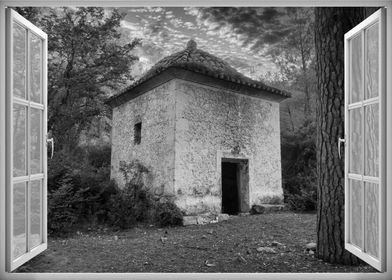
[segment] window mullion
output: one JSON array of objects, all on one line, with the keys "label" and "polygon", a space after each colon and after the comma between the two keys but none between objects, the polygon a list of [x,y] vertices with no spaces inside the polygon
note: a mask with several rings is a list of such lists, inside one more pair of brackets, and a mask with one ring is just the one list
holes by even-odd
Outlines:
[{"label": "window mullion", "polygon": [[367,231],[366,222],[366,194],[365,190],[366,186],[363,176],[365,175],[365,165],[366,161],[365,152],[365,107],[364,102],[365,98],[366,84],[365,79],[366,81],[366,51],[367,53],[366,44],[366,34],[364,29],[362,32],[362,52],[363,50],[362,59],[362,74],[361,72],[362,80],[362,98],[361,115],[362,121],[361,125],[362,143],[361,147],[362,153],[362,210],[361,208],[362,214],[362,248],[363,252],[366,252],[366,244],[365,240],[366,236],[366,229]]},{"label": "window mullion", "polygon": [[[27,110],[27,136],[26,143],[27,165],[27,174],[29,179],[26,185],[27,190],[26,193],[26,222],[26,252],[30,252],[30,205],[31,189],[31,185],[30,174],[31,176],[30,163],[31,158],[30,152],[31,146],[30,148],[31,128],[31,108],[29,103]],[[30,103],[30,63],[30,42],[31,32],[27,29],[26,60],[26,91],[27,99]]]}]

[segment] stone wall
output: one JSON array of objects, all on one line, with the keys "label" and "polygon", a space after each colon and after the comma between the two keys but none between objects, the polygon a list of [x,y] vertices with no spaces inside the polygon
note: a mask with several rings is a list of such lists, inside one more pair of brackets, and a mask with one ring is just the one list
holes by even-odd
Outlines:
[{"label": "stone wall", "polygon": [[[279,109],[278,103],[178,79],[174,79],[113,109],[112,146],[112,164],[111,177],[117,181],[120,187],[124,186],[123,174],[119,170],[121,161],[129,162],[136,159],[145,165],[151,172],[147,184],[152,186],[155,193],[175,196],[175,203],[188,215],[207,213],[221,213],[221,160],[233,159],[239,162],[244,162],[249,175],[246,179],[249,195],[242,193],[241,205],[251,206],[255,204],[269,203],[273,199],[283,199],[281,180]],[[142,139],[139,145],[134,145],[134,124],[142,121]]]},{"label": "stone wall", "polygon": [[221,164],[222,158],[228,158],[247,159],[249,171],[249,206],[255,204],[268,203],[274,198],[284,199],[281,183],[280,127],[279,120],[279,104],[252,97],[177,79],[175,85],[176,104],[175,149],[175,182],[176,204],[189,215],[210,212],[221,213]]},{"label": "stone wall", "polygon": [[[122,172],[119,171],[121,161],[129,162],[133,160],[137,159],[151,171],[150,176],[147,177],[147,184],[153,187],[155,193],[159,194],[164,193],[169,194],[173,194],[174,167],[174,118],[175,114],[174,87],[174,81],[170,81],[151,90],[113,109],[112,124],[112,136],[111,178],[115,179],[121,188],[124,186],[124,180]],[[142,122],[141,141],[139,145],[134,144],[134,125],[140,121]]]}]

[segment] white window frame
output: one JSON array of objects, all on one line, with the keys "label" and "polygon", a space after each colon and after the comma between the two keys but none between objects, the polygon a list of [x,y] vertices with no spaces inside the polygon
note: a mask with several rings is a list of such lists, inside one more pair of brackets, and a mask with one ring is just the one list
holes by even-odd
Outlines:
[{"label": "white window frame", "polygon": [[392,157],[392,38],[392,0],[328,0],[244,0],[240,1],[228,0],[201,0],[197,1],[187,0],[132,0],[128,1],[122,0],[95,1],[91,0],[60,0],[56,1],[50,0],[0,0],[0,279],[95,279],[122,279],[126,278],[137,279],[153,278],[158,279],[186,278],[199,279],[241,279],[245,278],[250,279],[295,279],[367,279],[392,279],[392,216],[387,217],[386,249],[386,273],[310,273],[240,274],[173,274],[162,274],[140,273],[135,274],[129,273],[124,274],[107,273],[103,274],[93,273],[76,274],[72,273],[48,274],[32,273],[26,274],[6,273],[5,236],[6,230],[5,204],[6,206],[5,189],[6,160],[4,156],[6,151],[6,135],[5,96],[6,92],[5,85],[5,7],[10,6],[90,6],[125,7],[142,6],[236,6],[295,7],[305,6],[310,7],[341,7],[354,6],[361,7],[366,6],[387,8],[386,25],[386,39],[387,43],[386,52],[387,76],[386,97],[387,114],[386,123],[387,127],[386,132],[386,155],[387,169],[391,170],[386,176],[387,191],[386,196],[386,211],[391,216],[392,210]]},{"label": "white window frame", "polygon": [[[28,97],[25,100],[11,95],[13,79],[12,75],[7,75],[7,90],[10,94],[6,100],[8,104],[8,117],[11,121],[7,130],[7,136],[6,158],[9,163],[6,176],[6,187],[10,188],[6,193],[7,198],[6,213],[13,213],[13,194],[12,190],[15,183],[20,182],[30,184],[32,180],[41,182],[42,197],[41,204],[41,212],[43,215],[41,222],[41,233],[42,243],[23,254],[14,260],[12,254],[13,226],[13,221],[12,214],[9,214],[7,223],[9,226],[6,234],[11,242],[7,244],[7,261],[6,266],[8,271],[12,271],[30,259],[44,251],[47,247],[47,195],[46,191],[47,179],[47,156],[45,152],[45,146],[46,125],[42,125],[41,136],[42,161],[43,167],[41,174],[30,175],[30,170],[27,175],[15,178],[12,173],[13,159],[13,138],[12,109],[14,104],[19,104],[28,107],[27,114],[32,108],[42,110],[42,123],[47,125],[47,75],[42,75],[42,104],[30,101]],[[7,23],[10,23],[9,30],[12,31],[14,24],[18,24],[28,30],[26,38],[27,42],[26,47],[28,57],[31,33],[43,40],[43,50],[47,50],[47,35],[17,13],[11,9],[7,9],[6,16]],[[6,47],[9,52],[7,55],[6,68],[11,69],[13,64],[12,45],[12,34],[8,32],[6,41],[8,45]],[[30,249],[30,222],[29,220],[31,208],[27,203],[26,208],[27,217],[25,232],[27,238],[26,247]],[[28,127],[26,146],[27,160],[26,165],[30,166],[30,144],[28,144],[31,130],[29,113],[28,116],[27,129]],[[42,73],[47,73],[47,60],[46,51],[42,51]],[[30,68],[28,63],[26,66],[26,79],[28,80],[30,76]],[[26,193],[27,201],[30,201],[31,192],[29,186]],[[25,93],[29,95],[29,89]]]},{"label": "white window frame", "polygon": [[[385,77],[385,60],[380,59],[385,56],[385,9],[380,9],[345,34],[345,114],[345,137],[346,141],[345,154],[345,203],[346,207],[345,216],[345,248],[352,253],[381,271],[385,271],[385,170],[385,165],[386,161],[385,152],[385,122],[386,110]],[[365,105],[378,104],[379,108],[379,158],[378,163],[380,167],[379,174],[377,177],[354,174],[349,173],[350,155],[350,147],[351,143],[350,139],[349,122],[349,111],[355,109],[361,108],[362,122],[362,132],[364,132],[364,115]],[[366,242],[365,235],[366,231],[365,212],[366,207],[365,202],[365,189],[364,184],[367,182],[372,182],[378,185],[379,193],[378,224],[380,225],[379,230],[379,259],[376,258],[366,253]],[[366,66],[364,61],[367,49],[366,42],[365,30],[377,22],[379,24],[379,62],[379,87],[378,96],[368,99],[364,97],[366,93],[364,76],[366,71]],[[360,248],[350,242],[351,231],[350,222],[352,214],[349,205],[351,203],[349,183],[350,178],[362,183],[362,194],[363,198],[362,211],[362,246]],[[362,49],[363,53],[362,58],[362,96],[361,100],[353,103],[349,101],[351,84],[351,64],[349,55],[351,52],[351,44],[347,42],[359,34],[362,34]],[[365,154],[362,149],[362,172],[365,170]],[[364,150],[365,136],[362,134],[362,148]]]}]

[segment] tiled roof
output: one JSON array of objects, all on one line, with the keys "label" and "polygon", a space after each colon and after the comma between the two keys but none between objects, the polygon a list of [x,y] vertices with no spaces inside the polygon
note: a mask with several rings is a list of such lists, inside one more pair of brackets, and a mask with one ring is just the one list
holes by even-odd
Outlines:
[{"label": "tiled roof", "polygon": [[253,88],[263,90],[284,97],[289,97],[292,95],[285,91],[275,88],[266,85],[260,81],[256,81],[240,73],[223,60],[211,54],[197,48],[197,44],[194,40],[190,40],[185,49],[164,58],[157,63],[138,80],[128,87],[124,89],[114,96],[111,97],[109,101],[116,98],[164,71],[169,68],[173,67],[187,70],[220,79],[247,86]]}]

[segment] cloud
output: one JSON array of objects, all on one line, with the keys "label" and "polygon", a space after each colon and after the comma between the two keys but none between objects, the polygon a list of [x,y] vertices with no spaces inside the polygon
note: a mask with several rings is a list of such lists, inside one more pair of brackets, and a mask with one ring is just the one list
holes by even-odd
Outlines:
[{"label": "cloud", "polygon": [[185,22],[184,25],[186,28],[193,30],[197,29],[197,27],[191,22]]},{"label": "cloud", "polygon": [[156,13],[160,13],[165,12],[165,9],[161,7],[147,7],[147,9],[149,12]]},{"label": "cloud", "polygon": [[142,38],[142,46],[138,47],[137,56],[141,57],[140,64],[137,68],[138,75],[164,57],[185,48],[187,41],[191,38],[195,39],[199,48],[204,50],[224,59],[239,71],[247,75],[255,77],[261,73],[277,69],[267,51],[271,49],[292,33],[294,27],[290,25],[288,19],[289,9],[281,8],[259,8],[237,7],[202,8],[193,7],[185,8],[153,7],[151,8],[130,8],[126,20],[121,22],[121,26],[128,30],[131,38],[137,37]]},{"label": "cloud", "polygon": [[186,7],[185,6],[184,11],[186,15],[194,16],[198,16],[199,12],[199,8],[193,7]]},{"label": "cloud", "polygon": [[[274,45],[291,32],[293,28],[287,25],[285,21],[287,17],[287,11],[283,8],[266,8],[223,7],[219,8],[199,8],[197,12],[194,10],[188,12],[196,16],[197,24],[205,27],[209,30],[216,31],[223,30],[225,31],[217,33],[222,38],[227,37],[229,42],[242,45],[250,50],[255,51],[262,49],[267,45]],[[230,33],[237,35],[232,37]],[[209,34],[216,34],[211,32]]]},{"label": "cloud", "polygon": [[178,28],[183,26],[183,21],[179,18],[172,18],[170,21],[171,24],[176,28]]},{"label": "cloud", "polygon": [[129,7],[128,12],[135,13],[143,13],[148,12],[148,9],[146,8],[130,8]]},{"label": "cloud", "polygon": [[138,25],[131,22],[129,22],[125,20],[124,20],[120,22],[120,26],[124,28],[129,31],[129,35],[130,39],[133,38],[144,38],[145,35],[142,27]]}]

